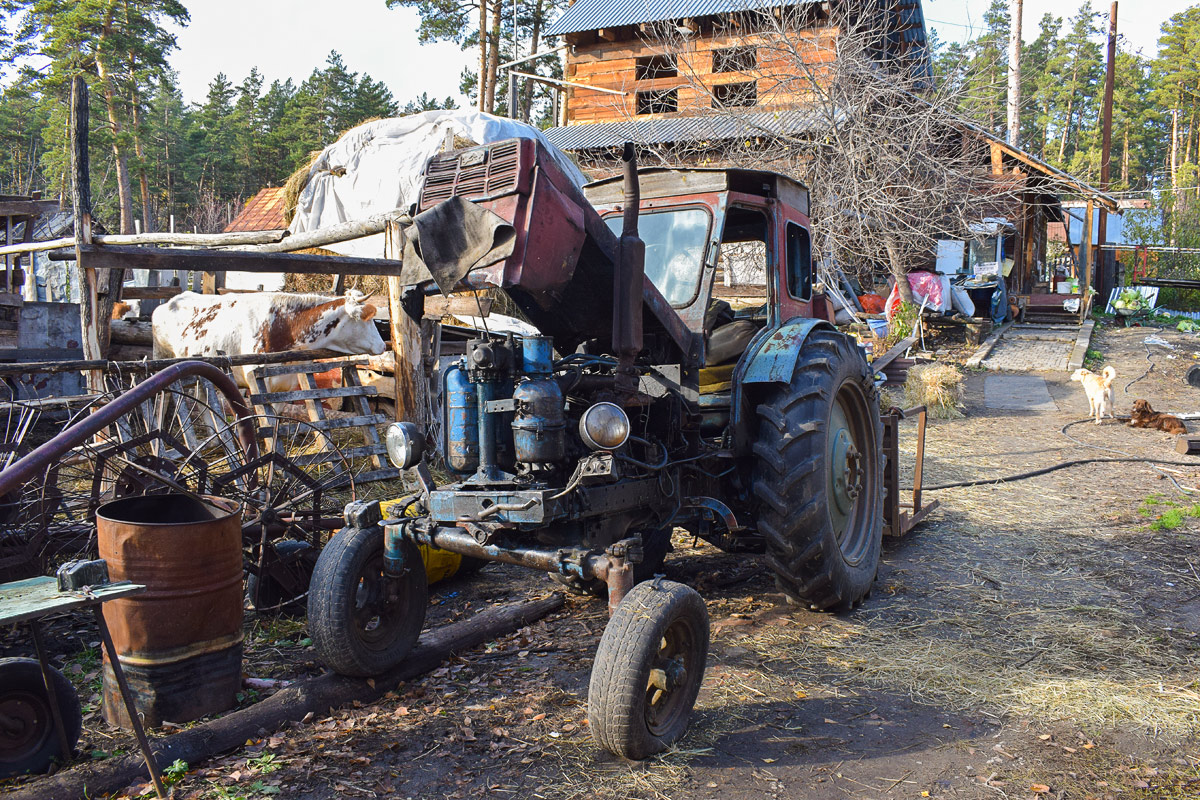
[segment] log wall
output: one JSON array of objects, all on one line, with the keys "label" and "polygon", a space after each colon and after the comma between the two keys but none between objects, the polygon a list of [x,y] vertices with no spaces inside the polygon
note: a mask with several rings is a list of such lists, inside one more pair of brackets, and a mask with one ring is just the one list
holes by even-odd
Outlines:
[{"label": "log wall", "polygon": [[[638,92],[675,90],[678,114],[694,114],[712,110],[714,86],[752,82],[756,85],[757,103],[744,109],[749,113],[805,103],[814,78],[820,80],[823,66],[836,60],[837,28],[823,25],[796,32],[785,41],[774,35],[731,32],[728,28],[714,29],[677,42],[654,41],[643,34],[614,34],[618,41],[599,40],[593,33],[578,36],[567,54],[566,80],[625,93],[621,95],[573,87],[568,90],[566,105],[566,124],[609,122],[657,115],[638,114]],[[743,72],[713,72],[714,51],[740,47],[756,47],[757,67]],[[637,79],[637,59],[658,55],[674,55],[678,71],[676,76]]]}]

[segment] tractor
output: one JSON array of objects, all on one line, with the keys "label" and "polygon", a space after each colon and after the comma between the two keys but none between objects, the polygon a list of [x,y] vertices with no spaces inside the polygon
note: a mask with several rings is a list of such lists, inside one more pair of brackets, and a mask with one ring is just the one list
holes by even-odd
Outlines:
[{"label": "tractor", "polygon": [[727,552],[762,553],[786,597],[813,609],[850,610],[867,596],[875,579],[881,546],[884,492],[881,418],[874,374],[860,345],[831,325],[832,309],[814,277],[808,190],[786,175],[750,169],[637,169],[633,145],[625,145],[622,174],[578,188],[538,140],[512,139],[437,155],[427,164],[401,266],[405,312],[419,321],[427,296],[473,290],[500,290],[538,334],[482,331],[451,354],[427,348],[433,412],[428,424],[395,423],[387,431],[389,458],[410,478],[409,494],[383,517],[378,503],[353,503],[315,566],[308,602],[310,632],[323,663],[340,674],[377,675],[402,662],[419,637],[429,596],[418,545],[543,570],[570,589],[607,596],[610,616],[595,657],[589,687],[589,723],[597,742],[617,755],[641,760],[682,737],[702,682],[710,635],[706,607],[696,591],[661,575],[674,529],[683,529]]}]

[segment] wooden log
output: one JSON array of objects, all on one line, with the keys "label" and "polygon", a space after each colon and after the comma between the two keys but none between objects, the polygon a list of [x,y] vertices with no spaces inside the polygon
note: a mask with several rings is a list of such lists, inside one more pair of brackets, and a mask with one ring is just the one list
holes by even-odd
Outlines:
[{"label": "wooden log", "polygon": [[231,356],[206,357],[196,356],[184,358],[160,359],[149,361],[121,361],[97,360],[0,363],[0,374],[40,373],[47,374],[93,370],[109,370],[143,372],[157,372],[173,364],[188,361],[200,361],[228,369],[234,366],[259,365],[344,356],[329,350],[294,350],[272,353],[266,353]]},{"label": "wooden log", "polygon": [[139,361],[143,359],[150,359],[153,355],[153,350],[151,346],[133,345],[115,343],[110,346],[110,355],[115,359],[123,361]]},{"label": "wooden log", "polygon": [[[312,679],[298,681],[255,705],[151,742],[156,761],[163,770],[178,759],[193,767],[216,754],[241,747],[248,738],[261,736],[260,731],[274,732],[289,722],[297,723],[308,714],[325,715],[329,710],[355,702],[370,704],[404,681],[426,674],[450,656],[524,627],[563,606],[561,594],[546,598],[487,608],[461,621],[424,633],[418,646],[399,667],[370,681],[327,673]],[[25,784],[6,794],[7,800],[72,800],[114,792],[148,775],[140,752],[94,764],[85,764]]]},{"label": "wooden log", "polygon": [[399,275],[402,266],[399,260],[284,253],[260,253],[235,250],[209,250],[199,249],[85,245],[76,249],[76,255],[72,256],[70,252],[52,251],[49,255],[50,260],[69,260],[85,255],[89,264],[98,268],[186,270],[209,272],[242,271],[247,272],[287,272],[311,274],[342,273],[348,275]]},{"label": "wooden log", "polygon": [[1194,436],[1182,435],[1176,437],[1176,443],[1175,448],[1177,452],[1187,455],[1195,455],[1200,454],[1200,436]]},{"label": "wooden log", "polygon": [[111,321],[111,342],[115,344],[142,346],[148,347],[152,345],[152,330],[150,321],[117,319]]},{"label": "wooden log", "polygon": [[[89,152],[88,148],[89,120],[88,86],[82,76],[76,75],[72,81],[70,105],[71,163],[71,179],[74,225],[75,282],[79,289],[82,349],[85,360],[96,360],[104,357],[100,337],[97,275],[94,270],[85,267],[83,253],[91,241],[91,205]],[[104,391],[103,375],[96,371],[90,371],[87,376],[88,388],[94,392]]]},{"label": "wooden log", "polygon": [[292,234],[277,244],[273,244],[242,248],[245,252],[280,253],[334,244],[384,232],[388,221],[396,221],[403,224],[412,223],[408,214],[400,209],[395,210],[374,215],[361,220],[353,220],[326,227],[313,231]]}]

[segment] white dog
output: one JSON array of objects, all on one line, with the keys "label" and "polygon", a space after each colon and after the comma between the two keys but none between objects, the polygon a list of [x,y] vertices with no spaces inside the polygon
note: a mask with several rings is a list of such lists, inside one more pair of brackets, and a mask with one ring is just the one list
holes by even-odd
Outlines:
[{"label": "white dog", "polygon": [[1094,416],[1096,424],[1100,424],[1104,414],[1115,418],[1113,411],[1113,392],[1112,385],[1116,375],[1115,369],[1111,365],[1105,367],[1099,375],[1086,369],[1078,369],[1071,375],[1071,380],[1081,382],[1089,400],[1089,416]]}]

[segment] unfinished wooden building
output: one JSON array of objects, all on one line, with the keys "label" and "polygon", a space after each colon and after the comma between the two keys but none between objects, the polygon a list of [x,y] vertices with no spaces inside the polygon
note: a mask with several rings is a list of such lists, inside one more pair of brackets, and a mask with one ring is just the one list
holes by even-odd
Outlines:
[{"label": "unfinished wooden building", "polygon": [[562,122],[572,125],[703,114],[715,108],[740,108],[767,113],[804,103],[812,80],[820,80],[824,66],[837,59],[840,25],[851,24],[868,33],[876,60],[890,69],[928,77],[930,66],[920,0],[854,0],[855,14],[840,0],[830,2],[730,0],[576,0],[550,27],[548,34],[562,37],[567,47],[566,80],[596,88],[567,87]]}]

